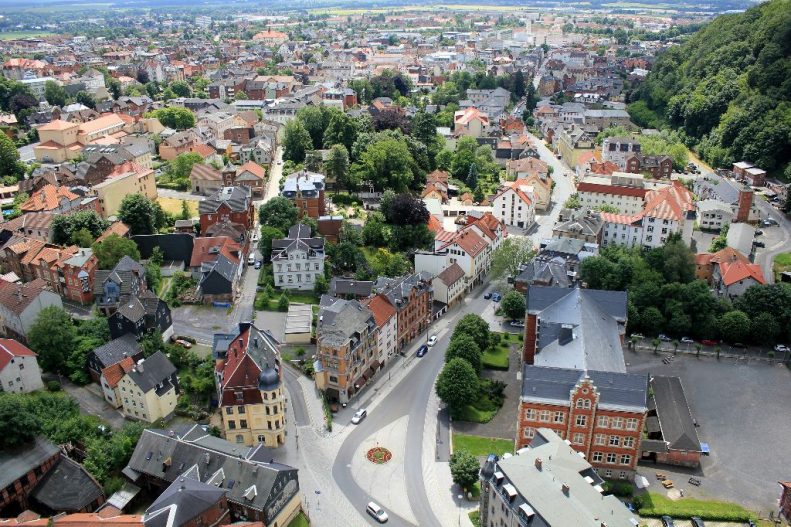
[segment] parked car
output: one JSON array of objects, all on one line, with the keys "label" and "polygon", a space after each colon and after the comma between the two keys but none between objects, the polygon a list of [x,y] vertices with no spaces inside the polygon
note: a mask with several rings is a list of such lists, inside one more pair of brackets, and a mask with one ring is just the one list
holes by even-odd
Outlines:
[{"label": "parked car", "polygon": [[181,339],[177,339],[174,343],[186,349],[190,349],[193,345],[191,343],[185,340]]},{"label": "parked car", "polygon": [[522,320],[511,320],[509,324],[512,327],[516,327],[521,328],[525,327],[525,322]]},{"label": "parked car", "polygon": [[733,348],[742,348],[742,349],[747,347],[745,344],[738,342],[734,343],[732,345]]},{"label": "parked car", "polygon": [[488,299],[487,300],[492,298],[492,294],[494,294],[490,291],[489,291],[484,294],[484,299]]},{"label": "parked car", "polygon": [[753,244],[753,246],[761,248],[765,248],[765,243],[761,241],[758,240],[754,240],[752,244]]},{"label": "parked car", "polygon": [[498,292],[494,292],[492,295],[492,300],[495,302],[500,302],[501,298],[502,300],[502,295]]},{"label": "parked car", "polygon": [[427,344],[430,348],[431,347],[435,345],[438,339],[436,335],[433,335],[428,339]]},{"label": "parked car", "polygon": [[774,346],[774,350],[777,352],[786,353],[790,351],[789,347],[783,344],[778,344]]},{"label": "parked car", "polygon": [[688,337],[682,337],[680,341],[681,343],[686,344],[693,344],[695,341],[692,339]]},{"label": "parked car", "polygon": [[691,519],[692,527],[705,527],[705,525],[703,521],[700,517],[692,517]]},{"label": "parked car", "polygon": [[643,339],[645,338],[643,334],[641,333],[632,333],[630,336],[630,338],[635,339]]},{"label": "parked car", "polygon": [[708,339],[703,339],[700,343],[706,346],[716,346],[720,343],[716,340]]},{"label": "parked car", "polygon": [[778,224],[777,220],[773,218],[767,218],[761,222],[761,225],[765,227],[772,226],[777,226]]},{"label": "parked car", "polygon": [[672,517],[668,516],[669,515],[665,515],[661,517],[662,526],[665,527],[674,527],[674,523]]},{"label": "parked car", "polygon": [[758,229],[756,229],[754,233],[755,236],[759,236],[764,234],[762,230]]},{"label": "parked car", "polygon": [[419,347],[416,354],[417,357],[422,357],[426,355],[428,351],[428,346],[424,344]]},{"label": "parked car", "polygon": [[261,269],[262,265],[262,261],[260,260],[259,260],[255,262],[254,269],[259,270],[257,269]]},{"label": "parked car", "polygon": [[351,420],[352,424],[359,424],[367,415],[367,410],[365,409],[359,409],[353,416]]},{"label": "parked car", "polygon": [[380,523],[384,523],[388,521],[388,516],[384,509],[380,506],[374,502],[369,502],[366,508],[366,512],[370,515]]},{"label": "parked car", "polygon": [[666,335],[664,334],[659,334],[657,338],[658,338],[658,340],[665,342],[670,342],[672,339]]},{"label": "parked car", "polygon": [[256,260],[255,253],[250,253],[248,257],[248,265],[250,266],[254,265]]}]

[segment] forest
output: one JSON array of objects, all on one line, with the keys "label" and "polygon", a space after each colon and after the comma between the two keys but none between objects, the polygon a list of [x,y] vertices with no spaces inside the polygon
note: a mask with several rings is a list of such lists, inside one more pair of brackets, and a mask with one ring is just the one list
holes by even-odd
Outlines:
[{"label": "forest", "polygon": [[678,130],[686,144],[695,149],[709,164],[724,167],[741,160],[749,161],[775,175],[791,181],[791,0],[771,0],[740,13],[720,16],[681,44],[672,46],[660,54],[645,81],[630,96],[629,110],[633,120],[641,126],[669,126]]}]

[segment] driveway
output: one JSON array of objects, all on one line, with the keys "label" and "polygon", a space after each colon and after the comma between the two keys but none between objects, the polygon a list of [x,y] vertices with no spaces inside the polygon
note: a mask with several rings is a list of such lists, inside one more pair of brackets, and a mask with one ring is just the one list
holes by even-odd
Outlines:
[{"label": "driveway", "polygon": [[97,416],[109,424],[114,429],[120,429],[127,422],[121,413],[110,405],[104,398],[98,385],[94,384],[90,384],[85,386],[78,386],[63,378],[62,383],[63,390],[76,400],[83,414]]},{"label": "driveway", "polygon": [[[788,413],[787,394],[791,373],[784,365],[768,365],[765,361],[706,358],[679,355],[669,364],[662,363],[663,353],[658,356],[650,352],[636,353],[625,351],[629,373],[672,375],[680,377],[693,416],[699,424],[698,433],[700,441],[709,443],[712,455],[702,458],[701,476],[702,484],[699,488],[682,483],[686,495],[720,499],[739,503],[762,514],[775,509],[780,491],[777,481],[786,481],[789,476],[787,460],[791,459],[791,420]],[[678,481],[686,483],[690,471],[670,469],[663,465],[648,464],[638,470],[651,475],[659,468],[664,472],[675,474]],[[652,481],[652,490],[658,490]]]}]

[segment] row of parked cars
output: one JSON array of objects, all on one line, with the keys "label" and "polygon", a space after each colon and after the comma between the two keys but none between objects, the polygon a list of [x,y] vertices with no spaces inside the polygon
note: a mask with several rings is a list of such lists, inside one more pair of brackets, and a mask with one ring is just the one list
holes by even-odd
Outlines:
[{"label": "row of parked cars", "polygon": [[[666,515],[661,517],[663,527],[675,527],[674,521],[672,517]],[[704,521],[699,517],[693,517],[689,519],[691,520],[692,527],[705,527]],[[749,527],[756,527],[756,523],[752,520],[748,520],[747,525]]]},{"label": "row of parked cars", "polygon": [[[705,346],[717,346],[725,344],[721,341],[710,339],[703,339],[698,342]],[[778,344],[774,346],[774,352],[783,353],[791,352],[791,348],[783,344]],[[694,339],[687,337],[682,337],[678,342],[682,344],[693,344],[697,342]],[[657,337],[658,340],[664,342],[670,342],[674,339],[664,334],[659,334]],[[632,333],[629,338],[641,340],[646,338],[642,333]],[[747,348],[745,344],[738,342],[729,345],[734,348]]]}]

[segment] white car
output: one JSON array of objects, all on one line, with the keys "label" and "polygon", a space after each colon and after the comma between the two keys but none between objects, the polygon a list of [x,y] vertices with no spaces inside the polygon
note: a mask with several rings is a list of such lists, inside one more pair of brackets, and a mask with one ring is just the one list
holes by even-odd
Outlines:
[{"label": "white car", "polygon": [[428,340],[427,343],[429,347],[434,346],[438,339],[436,335],[432,335]]},{"label": "white car", "polygon": [[388,516],[384,509],[380,506],[374,502],[369,502],[366,508],[366,512],[370,515],[380,523],[384,523],[388,521]]},{"label": "white car", "polygon": [[775,345],[774,350],[777,352],[785,353],[791,351],[788,346],[782,344],[779,344]]},{"label": "white car", "polygon": [[688,337],[683,337],[680,341],[681,343],[686,344],[693,344],[694,342],[694,340]]},{"label": "white car", "polygon": [[352,424],[359,424],[367,415],[367,410],[365,409],[359,409],[353,416],[351,420]]}]

